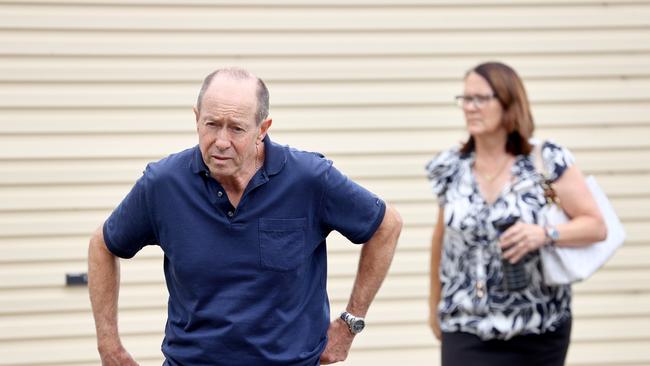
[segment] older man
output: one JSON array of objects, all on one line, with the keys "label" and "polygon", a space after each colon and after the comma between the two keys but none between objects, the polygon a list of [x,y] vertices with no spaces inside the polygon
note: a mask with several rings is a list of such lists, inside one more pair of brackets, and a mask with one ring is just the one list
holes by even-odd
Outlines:
[{"label": "older man", "polygon": [[[159,245],[164,253],[164,272],[169,293],[168,316],[162,348],[166,365],[295,366],[326,364],[345,360],[354,337],[364,328],[364,317],[388,270],[401,228],[401,220],[397,212],[374,195],[344,176],[319,154],[304,152],[274,143],[267,135],[273,121],[268,116],[268,91],[262,80],[241,69],[220,69],[207,76],[194,109],[199,145],[149,165],[130,192],[91,238],[89,248],[89,290],[96,326],[99,352],[104,365],[138,365],[121,344],[117,328],[117,304],[119,285],[119,258],[131,258],[145,245]],[[347,307],[331,324],[326,284],[326,236],[335,229],[354,243],[363,243],[357,275]]]}]

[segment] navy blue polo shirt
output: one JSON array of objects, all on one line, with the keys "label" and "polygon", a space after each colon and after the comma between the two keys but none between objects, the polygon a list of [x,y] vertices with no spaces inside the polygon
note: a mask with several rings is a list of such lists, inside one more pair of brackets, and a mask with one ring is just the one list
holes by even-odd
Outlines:
[{"label": "navy blue polo shirt", "polygon": [[265,142],[265,164],[250,181],[237,207],[232,207],[222,186],[211,177],[197,146],[148,165],[143,175],[104,224],[103,233],[108,249],[119,257],[130,258],[146,245],[159,245],[164,253],[164,272],[169,293],[168,316],[162,349],[168,365],[287,366],[318,365],[320,355],[324,349],[329,321],[329,303],[326,291],[327,267],[325,238],[334,229],[356,244],[370,240],[383,218],[386,207],[383,201],[342,174],[322,155],[298,150],[273,143],[267,135]]}]

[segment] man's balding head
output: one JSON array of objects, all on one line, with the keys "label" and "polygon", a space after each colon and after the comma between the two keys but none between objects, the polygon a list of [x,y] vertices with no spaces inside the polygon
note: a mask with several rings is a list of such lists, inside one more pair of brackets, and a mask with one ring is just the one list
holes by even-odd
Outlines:
[{"label": "man's balding head", "polygon": [[[232,67],[233,68],[225,68],[216,70],[205,77],[204,81],[197,99],[196,108],[199,112],[206,92],[212,85],[214,80],[220,78],[228,78],[236,80],[249,80],[256,83],[256,96],[257,101],[256,122],[258,125],[268,117],[269,111],[269,92],[264,82],[255,75],[244,69]],[[213,86],[218,87],[218,85]]]}]

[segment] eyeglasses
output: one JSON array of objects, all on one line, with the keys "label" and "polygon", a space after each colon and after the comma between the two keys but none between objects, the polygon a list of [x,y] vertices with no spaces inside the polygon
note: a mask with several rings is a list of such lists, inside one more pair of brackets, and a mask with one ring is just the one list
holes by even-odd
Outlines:
[{"label": "eyeglasses", "polygon": [[458,107],[463,108],[467,106],[471,103],[475,108],[480,109],[484,107],[489,101],[496,97],[493,95],[459,95],[455,97],[456,103]]}]

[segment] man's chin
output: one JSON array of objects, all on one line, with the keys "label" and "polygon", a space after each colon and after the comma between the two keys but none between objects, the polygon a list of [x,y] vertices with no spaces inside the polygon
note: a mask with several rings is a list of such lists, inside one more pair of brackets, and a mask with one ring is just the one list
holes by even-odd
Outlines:
[{"label": "man's chin", "polygon": [[211,175],[223,177],[232,175],[234,173],[233,169],[226,164],[213,164],[209,167]]}]

